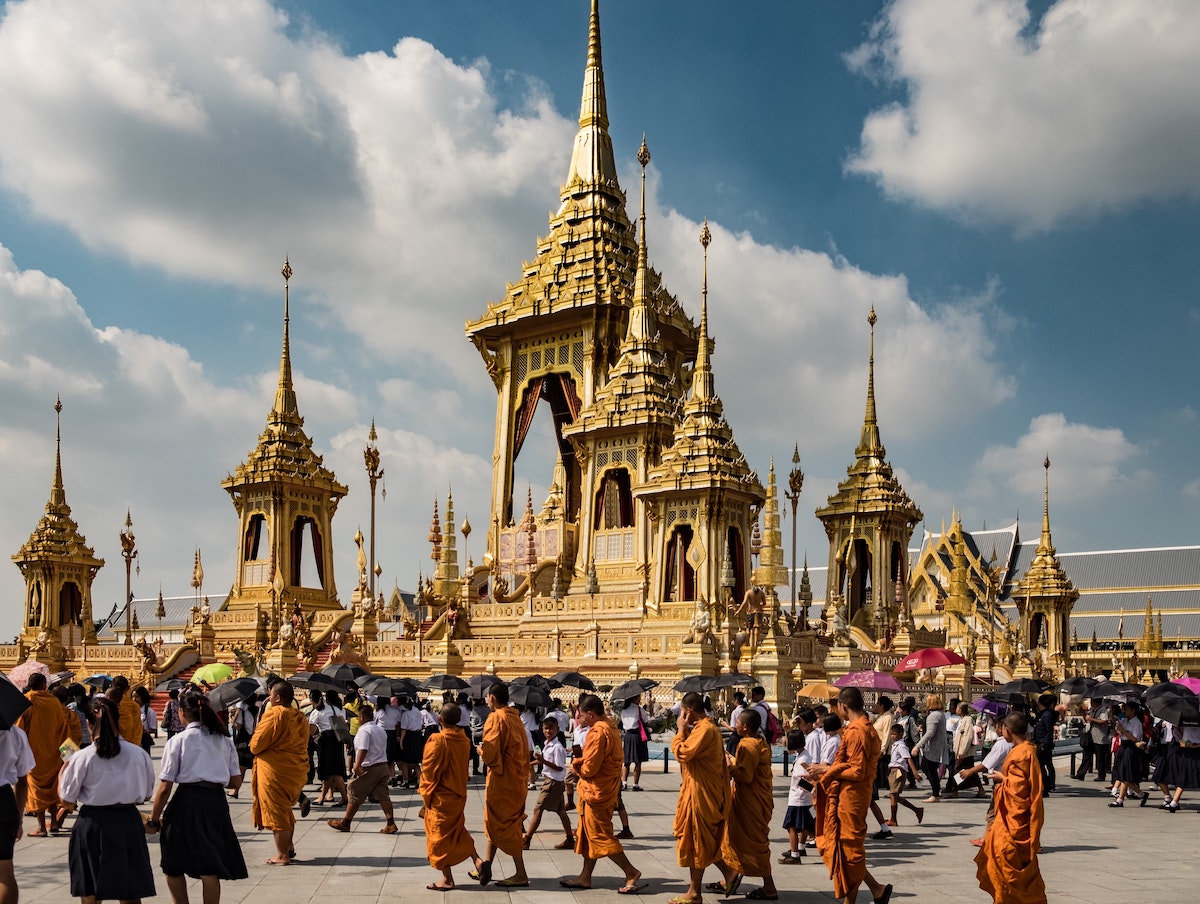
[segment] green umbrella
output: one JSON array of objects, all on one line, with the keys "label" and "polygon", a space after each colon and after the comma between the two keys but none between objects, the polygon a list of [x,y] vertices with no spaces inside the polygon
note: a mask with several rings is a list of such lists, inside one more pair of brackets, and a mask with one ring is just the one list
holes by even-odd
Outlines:
[{"label": "green umbrella", "polygon": [[216,684],[231,677],[233,673],[232,667],[224,663],[215,662],[202,666],[195,671],[191,679],[192,683],[205,682],[211,684]]}]

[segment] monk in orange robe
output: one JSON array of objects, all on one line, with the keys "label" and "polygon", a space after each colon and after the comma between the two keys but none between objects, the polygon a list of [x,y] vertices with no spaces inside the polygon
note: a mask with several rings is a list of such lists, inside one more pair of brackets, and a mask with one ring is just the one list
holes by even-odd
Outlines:
[{"label": "monk in orange robe", "polygon": [[841,731],[842,739],[832,764],[809,764],[805,768],[816,781],[815,798],[818,847],[830,871],[836,897],[847,904],[855,904],[860,885],[866,881],[876,904],[887,904],[892,894],[892,886],[879,884],[866,868],[865,841],[867,828],[866,815],[869,810],[881,743],[871,721],[865,714],[861,690],[848,686],[840,691],[836,707],[844,725]]},{"label": "monk in orange robe", "polygon": [[778,898],[778,891],[773,881],[769,843],[770,823],[773,807],[773,784],[771,746],[760,736],[761,716],[755,708],[745,710],[739,717],[735,728],[740,738],[735,754],[729,756],[730,774],[732,781],[732,801],[718,865],[724,875],[726,888],[743,876],[763,877],[763,887],[751,891],[747,896],[752,899],[774,900]]},{"label": "monk in orange robe", "polygon": [[617,892],[621,894],[637,894],[649,884],[640,882],[642,874],[631,864],[613,830],[613,812],[617,805],[624,764],[622,735],[605,713],[603,703],[599,697],[587,695],[580,701],[578,719],[588,729],[580,756],[573,759],[571,768],[577,778],[576,785],[577,809],[580,815],[575,850],[585,859],[579,876],[559,881],[567,889],[590,889],[594,869],[599,859],[607,857],[623,870],[626,882]]},{"label": "monk in orange robe", "polygon": [[505,887],[526,887],[530,884],[523,861],[525,808],[530,757],[528,732],[515,709],[508,707],[508,686],[499,682],[488,689],[488,701],[491,711],[485,723],[479,753],[487,769],[484,809],[484,827],[487,843],[484,863],[470,875],[484,885],[491,879],[491,865],[498,849],[514,858],[515,868],[513,876],[496,884]]},{"label": "monk in orange robe", "polygon": [[140,709],[137,702],[133,699],[128,678],[123,675],[119,675],[114,678],[111,686],[106,694],[118,704],[119,714],[119,730],[122,738],[135,746],[140,746],[143,732],[143,727]]},{"label": "monk in orange robe", "polygon": [[1028,719],[1023,713],[1012,713],[1000,724],[1000,735],[1013,744],[1000,773],[991,774],[996,787],[994,798],[995,819],[988,825],[981,848],[975,858],[979,885],[998,904],[1046,904],[1047,897],[1037,858],[1044,819],[1043,782],[1035,744],[1027,743]]},{"label": "monk in orange robe", "polygon": [[35,761],[34,769],[28,773],[28,793],[26,810],[34,812],[39,828],[27,834],[31,837],[47,837],[46,811],[55,819],[60,802],[58,787],[59,773],[63,764],[59,747],[69,736],[69,728],[62,705],[47,689],[47,680],[45,674],[35,673],[29,678],[29,691],[25,694],[31,705],[19,718],[16,723],[27,735]]},{"label": "monk in orange robe", "polygon": [[454,703],[444,705],[439,716],[440,731],[430,736],[425,744],[419,782],[419,793],[423,802],[423,814],[426,836],[427,856],[432,867],[442,871],[443,881],[427,885],[430,890],[448,890],[456,887],[451,869],[455,865],[471,857],[477,871],[483,860],[477,856],[474,842],[465,825],[465,811],[470,754],[470,743],[458,724],[461,713],[460,707]]},{"label": "monk in orange robe", "polygon": [[[689,886],[684,895],[672,899],[672,904],[696,904],[702,900],[704,870],[718,860],[731,804],[729,772],[720,729],[705,713],[703,698],[698,693],[687,693],[682,699],[676,734],[672,742],[672,752],[680,765],[681,779],[673,828],[679,865],[689,869]],[[737,889],[726,886],[723,890],[730,896]]]},{"label": "monk in orange robe", "polygon": [[292,845],[295,820],[291,810],[307,780],[309,724],[303,713],[292,707],[294,688],[283,680],[271,688],[270,705],[264,712],[250,741],[250,750],[255,756],[252,777],[252,817],[254,827],[273,831],[277,856],[267,860],[267,864],[289,864],[294,856]]}]

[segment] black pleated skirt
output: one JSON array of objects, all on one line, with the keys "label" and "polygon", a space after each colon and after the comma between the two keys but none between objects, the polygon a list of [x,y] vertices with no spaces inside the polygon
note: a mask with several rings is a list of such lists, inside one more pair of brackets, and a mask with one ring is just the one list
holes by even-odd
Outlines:
[{"label": "black pleated skirt", "polygon": [[155,888],[144,824],[136,806],[130,804],[113,806],[82,806],[70,838],[68,855],[71,895],[75,897],[93,896],[100,900],[115,901],[154,897]]},{"label": "black pleated skirt", "polygon": [[200,785],[180,784],[176,789],[164,812],[160,839],[161,867],[166,876],[186,875],[193,878],[211,875],[223,880],[247,879],[248,873],[238,839],[232,825],[227,799],[222,789]]},{"label": "black pleated skirt", "polygon": [[1154,776],[1154,782],[1191,790],[1200,789],[1200,748],[1192,747],[1184,748],[1173,742],[1167,749],[1164,757]]},{"label": "black pleated skirt", "polygon": [[1112,770],[1112,776],[1115,781],[1135,783],[1141,782],[1146,779],[1145,757],[1132,740],[1124,739],[1115,754]]},{"label": "black pleated skirt", "polygon": [[337,777],[346,778],[346,747],[338,740],[334,731],[328,730],[320,733],[317,743],[317,777],[322,780]]}]

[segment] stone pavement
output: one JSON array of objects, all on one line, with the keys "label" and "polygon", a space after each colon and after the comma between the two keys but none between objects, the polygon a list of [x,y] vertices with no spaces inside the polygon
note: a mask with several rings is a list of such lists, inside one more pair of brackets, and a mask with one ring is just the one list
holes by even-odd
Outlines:
[{"label": "stone pavement", "polygon": [[[557,818],[548,813],[526,861],[533,887],[511,891],[470,882],[467,863],[454,870],[459,889],[447,894],[425,890],[440,875],[428,866],[416,792],[396,791],[398,835],[378,835],[383,820],[378,808],[369,804],[349,835],[327,828],[325,819],[341,815],[338,808],[315,807],[297,826],[296,847],[301,862],[285,867],[264,865],[273,850],[269,836],[250,827],[249,781],[231,807],[250,873],[248,880],[222,884],[226,904],[385,904],[453,900],[490,904],[558,901],[588,904],[615,901],[621,874],[606,860],[596,868],[596,890],[572,892],[559,887],[558,879],[576,874],[580,860],[573,852],[552,850],[561,837]],[[1098,783],[1059,779],[1059,791],[1048,799],[1041,865],[1051,902],[1171,904],[1194,899],[1200,884],[1197,849],[1200,832],[1200,798],[1186,794],[1183,809],[1174,816],[1154,808],[1162,800],[1156,794],[1144,810],[1129,801],[1124,809],[1110,809]],[[879,880],[895,884],[894,903],[988,902],[976,885],[971,838],[981,833],[987,801],[970,797],[927,806],[924,826],[912,826],[912,814],[901,809],[901,824],[891,841],[868,841],[868,866]],[[662,774],[661,761],[643,774],[644,792],[624,794],[636,839],[624,843],[631,859],[651,884],[642,897],[663,901],[684,891],[683,870],[676,866],[671,828],[679,776]],[[14,864],[23,902],[70,902],[66,860],[67,834],[56,838],[20,840]],[[828,875],[814,849],[802,866],[775,866],[781,900],[809,904],[834,900]],[[482,779],[472,779],[467,821],[482,851]],[[782,821],[788,783],[780,776],[776,788],[775,826]],[[510,875],[512,863],[503,853],[496,859],[495,878]],[[776,853],[786,848],[786,832],[776,827],[771,835]],[[159,878],[157,902],[169,900],[164,880]],[[158,866],[157,841],[150,839],[152,864]],[[191,901],[200,903],[198,882],[192,882]],[[870,896],[864,887],[858,902],[869,904]],[[721,894],[706,893],[705,901],[721,900]],[[743,892],[758,884],[747,878]]]}]

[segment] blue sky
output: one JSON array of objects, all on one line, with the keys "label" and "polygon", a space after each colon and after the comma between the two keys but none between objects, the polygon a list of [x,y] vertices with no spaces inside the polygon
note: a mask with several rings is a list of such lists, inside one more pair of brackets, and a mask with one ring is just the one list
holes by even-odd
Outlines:
[{"label": "blue sky", "polygon": [[[7,477],[0,492],[0,547],[14,553],[41,516],[53,467],[54,395],[62,393],[66,492],[84,534],[108,564],[95,582],[98,613],[124,592],[117,534],[129,507],[143,554],[135,593],[186,594],[195,547],[203,550],[209,594],[222,594],[231,582],[236,519],[219,483],[254,443],[269,408],[278,365],[283,255],[293,262],[293,364],[310,435],[350,492],[335,521],[336,570],[344,597],[353,585],[353,532],[368,519],[361,450],[374,417],[386,472],[378,541],[385,587],[431,567],[424,539],[434,498],[453,484],[457,514],[476,526],[467,552],[481,551],[493,429],[493,388],[462,330],[531,258],[566,172],[586,55],[587,2],[222,2],[31,0],[4,3],[0,24],[0,450]],[[648,241],[653,264],[693,316],[699,308],[699,222],[711,220],[710,297],[717,385],[742,448],[764,476],[772,454],[786,467],[796,441],[808,476],[797,529],[811,564],[826,561],[824,534],[813,515],[850,464],[864,408],[868,308],[876,306],[879,417],[890,460],[934,531],[958,509],[969,528],[1021,520],[1026,537],[1039,527],[1043,456],[1050,455],[1054,537],[1060,550],[1193,544],[1200,500],[1195,349],[1200,328],[1200,8],[1189,2],[861,2],[751,3],[603,0],[601,14],[610,127],[631,209],[636,206],[636,150],[644,132],[650,148]],[[549,421],[539,419],[517,473],[539,499],[548,479]],[[15,566],[0,572],[0,637],[19,627],[22,580]]]}]

